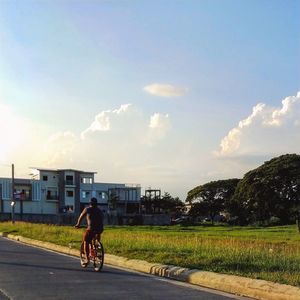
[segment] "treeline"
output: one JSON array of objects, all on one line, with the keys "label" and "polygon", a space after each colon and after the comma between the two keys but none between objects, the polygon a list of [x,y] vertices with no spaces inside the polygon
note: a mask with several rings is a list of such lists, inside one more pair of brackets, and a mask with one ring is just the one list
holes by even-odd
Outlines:
[{"label": "treeline", "polygon": [[187,197],[186,201],[190,206],[189,215],[194,218],[201,216],[208,216],[212,221],[220,214],[224,215],[229,223],[239,225],[258,224],[256,225],[285,224],[290,224],[299,219],[300,203],[300,155],[294,154],[287,154],[271,159],[259,167],[246,173],[242,179],[233,179],[213,181],[196,187],[189,191]]},{"label": "treeline", "polygon": [[165,192],[162,197],[147,197],[145,196],[141,197],[141,200],[142,212],[148,214],[152,214],[167,213],[174,217],[179,216],[181,215],[184,210],[185,206],[183,202],[177,197],[173,197],[167,192]]}]

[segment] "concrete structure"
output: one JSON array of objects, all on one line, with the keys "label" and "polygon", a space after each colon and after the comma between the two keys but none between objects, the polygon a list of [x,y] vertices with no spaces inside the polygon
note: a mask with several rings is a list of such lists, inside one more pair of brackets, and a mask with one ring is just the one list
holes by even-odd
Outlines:
[{"label": "concrete structure", "polygon": [[[109,215],[112,211],[116,214],[120,214],[124,215],[135,212],[139,212],[141,193],[141,189],[140,185],[113,183],[98,183],[94,181],[95,172],[88,172],[71,169],[37,169],[38,173],[38,177],[29,179],[14,179],[15,203],[15,213],[20,215],[27,214],[48,215],[71,214],[78,215],[89,202],[92,197],[96,197],[101,205],[102,210]],[[12,189],[12,178],[0,178],[0,213],[11,213]]]}]

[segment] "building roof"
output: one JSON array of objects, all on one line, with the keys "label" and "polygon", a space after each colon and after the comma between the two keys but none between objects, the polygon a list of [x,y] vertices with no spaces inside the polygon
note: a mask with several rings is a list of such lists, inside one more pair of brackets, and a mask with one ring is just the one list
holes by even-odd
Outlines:
[{"label": "building roof", "polygon": [[46,171],[55,172],[66,171],[70,171],[82,173],[90,173],[97,174],[97,172],[91,171],[85,171],[68,168],[66,169],[59,169],[43,168],[39,168],[33,167],[30,169],[35,169],[39,171]]}]

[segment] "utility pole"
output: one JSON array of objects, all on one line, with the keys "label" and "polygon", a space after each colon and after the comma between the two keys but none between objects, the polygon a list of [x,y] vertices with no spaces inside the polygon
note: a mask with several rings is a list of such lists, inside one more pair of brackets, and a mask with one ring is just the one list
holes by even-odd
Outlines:
[{"label": "utility pole", "polygon": [[14,164],[12,164],[12,189],[11,194],[12,192],[11,201],[11,205],[12,209],[11,214],[12,224],[16,223],[15,222],[15,214],[14,216],[15,210],[15,203],[14,190],[15,186],[14,175]]}]

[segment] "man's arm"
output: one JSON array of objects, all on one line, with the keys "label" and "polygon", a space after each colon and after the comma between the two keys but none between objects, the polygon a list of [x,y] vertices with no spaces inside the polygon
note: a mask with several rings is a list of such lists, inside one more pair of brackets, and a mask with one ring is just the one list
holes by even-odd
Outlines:
[{"label": "man's arm", "polygon": [[87,209],[85,208],[81,213],[75,226],[77,229],[79,227],[83,219],[86,215],[87,213]]}]

